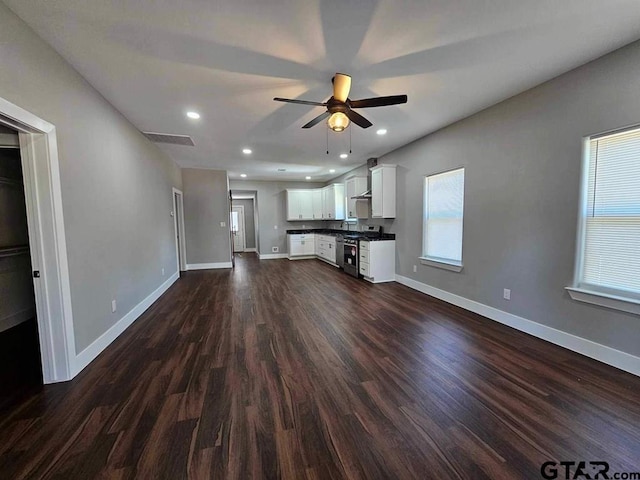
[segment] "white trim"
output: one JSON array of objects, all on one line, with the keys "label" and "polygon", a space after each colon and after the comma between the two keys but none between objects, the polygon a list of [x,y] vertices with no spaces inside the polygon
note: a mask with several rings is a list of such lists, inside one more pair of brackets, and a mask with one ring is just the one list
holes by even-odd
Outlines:
[{"label": "white trim", "polygon": [[189,264],[186,265],[187,271],[199,270],[214,269],[221,269],[232,268],[232,262],[220,262],[218,263],[211,263]]},{"label": "white trim", "polygon": [[455,272],[460,272],[464,269],[462,263],[455,263],[454,261],[436,260],[432,258],[424,257],[419,257],[420,263],[424,265],[447,270]]},{"label": "white trim", "polygon": [[257,252],[257,249],[255,248],[245,248],[244,252],[241,253],[246,253]]},{"label": "white trim", "polygon": [[6,316],[0,319],[0,332],[7,330],[22,323],[35,317],[36,315],[36,311],[34,307],[30,307],[17,312]]},{"label": "white trim", "polygon": [[267,254],[262,254],[258,253],[259,259],[262,260],[280,259],[284,259],[288,258],[288,254],[287,253]]},{"label": "white trim", "polygon": [[431,286],[400,275],[396,275],[397,282],[431,296],[460,307],[539,338],[550,342],[635,375],[640,376],[640,357],[635,356],[592,341],[503,311]]},{"label": "white trim", "polygon": [[321,258],[315,255],[294,256],[291,256],[287,255],[287,259],[293,261],[300,260],[304,260]]},{"label": "white trim", "polygon": [[73,375],[73,361],[75,357],[75,345],[66,242],[63,212],[56,132],[55,126],[0,97],[0,123],[8,125],[18,130],[20,142],[32,268],[40,271],[40,278],[34,280],[34,287],[43,376],[43,381],[47,384],[71,379]]},{"label": "white trim", "polygon": [[137,305],[116,323],[75,357],[75,362],[73,376],[77,375],[115,340],[120,335],[144,313],[149,307],[179,279],[179,274],[177,271],[159,287]]},{"label": "white trim", "polygon": [[586,303],[593,304],[638,315],[640,314],[640,300],[624,297],[576,287],[565,287],[572,299],[578,301]]},{"label": "white trim", "polygon": [[[172,186],[172,191],[174,211],[172,212],[174,219],[174,225],[176,245],[177,261],[178,271],[186,271],[186,244],[184,218],[184,196],[182,191]],[[176,203],[176,195],[180,196],[180,201]],[[182,241],[178,243],[178,236]]]}]

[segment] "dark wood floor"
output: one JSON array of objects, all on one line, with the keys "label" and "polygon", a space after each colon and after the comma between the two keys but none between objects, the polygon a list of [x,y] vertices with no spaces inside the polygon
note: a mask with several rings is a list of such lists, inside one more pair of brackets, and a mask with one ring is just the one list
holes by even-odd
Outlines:
[{"label": "dark wood floor", "polygon": [[318,261],[257,260],[245,254],[234,271],[190,272],[181,279],[126,332],[74,381],[45,387],[0,419],[0,478],[118,479],[297,478],[437,479],[538,478],[544,461],[607,461],[613,471],[640,471],[640,379],[446,304],[397,284],[372,285],[352,278]]}]

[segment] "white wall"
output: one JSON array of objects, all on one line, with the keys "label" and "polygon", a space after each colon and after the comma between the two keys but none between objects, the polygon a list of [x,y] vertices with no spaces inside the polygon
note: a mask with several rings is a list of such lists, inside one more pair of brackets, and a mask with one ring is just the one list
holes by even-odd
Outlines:
[{"label": "white wall", "polygon": [[[640,355],[640,317],[572,301],[563,288],[572,282],[575,254],[580,178],[582,136],[640,123],[640,43],[635,43],[408,145],[379,159],[383,163],[398,164],[398,217],[390,228],[396,233],[398,274],[446,291],[636,356]],[[465,166],[465,207],[463,255],[464,271],[456,273],[420,265],[422,238],[422,204],[424,175]],[[511,288],[511,302],[502,298],[503,288]],[[413,265],[418,265],[418,273],[413,273]]]},{"label": "white wall", "polygon": [[[174,227],[170,213],[172,209],[172,186],[181,187],[180,171],[171,160],[145,138],[62,58],[4,5],[0,2],[0,97],[29,111],[56,126],[62,187],[62,196],[67,242],[76,351],[82,351],[157,288],[176,270]],[[117,299],[118,309],[116,313],[111,312],[111,299]]]}]

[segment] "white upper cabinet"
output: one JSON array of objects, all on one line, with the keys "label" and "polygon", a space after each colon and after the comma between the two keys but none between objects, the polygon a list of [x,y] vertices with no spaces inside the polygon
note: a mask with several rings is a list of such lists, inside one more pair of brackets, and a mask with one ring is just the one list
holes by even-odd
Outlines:
[{"label": "white upper cabinet", "polygon": [[345,209],[344,184],[333,184],[320,189],[286,189],[287,215],[287,221],[316,220],[343,220]]},{"label": "white upper cabinet", "polygon": [[344,190],[344,184],[332,184],[322,188],[323,200],[323,218],[326,220],[344,220],[345,203]]},{"label": "white upper cabinet", "polygon": [[354,196],[360,195],[367,190],[367,177],[352,177],[345,180],[346,198],[346,210],[345,215],[346,219],[368,218],[368,200],[364,199],[357,200],[352,198]]},{"label": "white upper cabinet", "polygon": [[396,165],[390,165],[384,164],[371,168],[371,177],[372,187],[371,191],[372,197],[371,201],[372,211],[372,218],[396,218]]},{"label": "white upper cabinet", "polygon": [[320,220],[324,218],[323,215],[323,189],[311,189],[312,205],[312,212],[313,210],[312,218],[316,220]]},{"label": "white upper cabinet", "polygon": [[312,190],[286,190],[287,208],[287,220],[291,221],[300,220],[313,220]]}]

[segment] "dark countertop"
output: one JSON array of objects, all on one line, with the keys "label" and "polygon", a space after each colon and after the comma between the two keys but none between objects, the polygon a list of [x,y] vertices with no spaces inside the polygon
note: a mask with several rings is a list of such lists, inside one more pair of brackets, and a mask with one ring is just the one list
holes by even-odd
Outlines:
[{"label": "dark countertop", "polygon": [[391,233],[377,233],[354,231],[330,229],[291,229],[286,231],[287,234],[319,234],[333,236],[341,235],[345,236],[356,237],[360,239],[365,239],[369,241],[374,241],[395,240],[395,234]]}]

